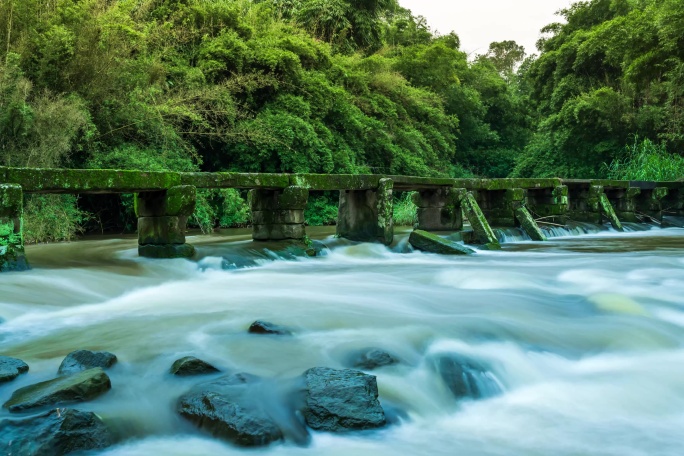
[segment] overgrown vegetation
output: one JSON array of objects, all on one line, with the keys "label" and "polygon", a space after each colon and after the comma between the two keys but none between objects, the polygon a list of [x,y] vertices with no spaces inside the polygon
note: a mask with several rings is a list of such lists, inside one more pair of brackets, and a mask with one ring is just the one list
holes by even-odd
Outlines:
[{"label": "overgrown vegetation", "polygon": [[[626,169],[640,170],[646,162],[667,176],[677,177],[684,139],[684,11],[679,0],[595,0],[577,3],[560,13],[567,23],[547,25],[537,56],[530,56],[514,41],[493,42],[488,52],[469,61],[456,34],[435,36],[424,19],[399,6],[396,0],[25,0],[5,0],[0,3],[0,164],[13,166],[92,167],[155,170],[348,173],[376,173],[463,177],[592,177],[628,175]],[[193,223],[204,230],[250,222],[243,195],[235,191],[201,192]],[[35,217],[26,222],[38,241],[72,237],[88,212],[98,212],[91,198],[37,198],[46,214],[70,213],[70,236],[34,229]],[[305,216],[310,224],[333,224],[336,215],[334,194],[313,198]],[[127,230],[133,212],[129,203],[122,216],[107,212],[98,225]],[[635,135],[651,145],[660,151],[656,154],[629,150]]]}]

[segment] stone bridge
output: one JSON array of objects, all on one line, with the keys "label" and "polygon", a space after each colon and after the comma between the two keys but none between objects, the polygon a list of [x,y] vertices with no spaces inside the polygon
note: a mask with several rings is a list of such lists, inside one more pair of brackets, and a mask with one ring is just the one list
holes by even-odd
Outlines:
[{"label": "stone bridge", "polygon": [[[646,182],[603,180],[568,180],[557,178],[533,179],[460,179],[381,175],[340,175],[294,174],[143,172],[139,171],[6,168],[0,167],[0,271],[27,268],[22,231],[23,193],[69,193],[73,194],[134,193],[138,220],[139,255],[157,258],[192,257],[195,248],[185,242],[186,221],[195,209],[196,189],[248,188],[254,240],[305,240],[304,212],[310,191],[339,191],[337,235],[353,240],[391,244],[393,237],[393,192],[414,191],[413,199],[417,207],[418,228],[427,231],[462,231],[464,241],[496,248],[498,244],[491,227],[520,227],[536,240],[546,240],[537,223],[565,224],[569,220],[599,223],[610,222],[615,229],[622,230],[621,221],[661,220],[664,213],[684,215],[684,181],[668,182]],[[472,229],[464,231],[464,218]]]}]

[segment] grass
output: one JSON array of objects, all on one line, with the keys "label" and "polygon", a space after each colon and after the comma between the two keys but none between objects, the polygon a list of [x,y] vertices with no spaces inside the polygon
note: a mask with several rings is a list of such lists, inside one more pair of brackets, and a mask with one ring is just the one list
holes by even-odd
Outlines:
[{"label": "grass", "polygon": [[668,152],[663,144],[657,144],[648,139],[640,141],[636,136],[633,144],[626,146],[624,158],[613,160],[610,165],[604,165],[607,177],[612,179],[650,181],[672,181],[684,178],[684,157]]}]

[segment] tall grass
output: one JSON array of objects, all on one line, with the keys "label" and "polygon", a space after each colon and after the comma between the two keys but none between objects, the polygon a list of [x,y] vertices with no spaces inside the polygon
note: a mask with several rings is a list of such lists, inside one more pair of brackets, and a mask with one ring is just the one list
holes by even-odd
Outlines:
[{"label": "tall grass", "polygon": [[639,140],[636,136],[633,144],[626,146],[623,158],[614,160],[604,168],[608,178],[624,180],[663,181],[670,181],[684,179],[684,157],[668,152],[663,144],[657,144],[648,139]]},{"label": "tall grass", "polygon": [[413,226],[417,221],[417,208],[412,199],[413,192],[405,192],[394,200],[394,224],[397,226]]}]

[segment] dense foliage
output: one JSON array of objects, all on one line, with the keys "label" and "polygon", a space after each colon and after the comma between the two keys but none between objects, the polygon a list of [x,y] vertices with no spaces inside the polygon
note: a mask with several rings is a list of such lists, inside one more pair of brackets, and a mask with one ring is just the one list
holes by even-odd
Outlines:
[{"label": "dense foliage", "polygon": [[[545,28],[548,35],[539,42],[541,55],[525,67],[522,77],[537,119],[538,127],[513,175],[530,176],[598,177],[606,169],[602,164],[629,159],[634,150],[624,146],[632,145],[636,136],[662,146],[663,150],[680,153],[684,144],[684,11],[681,0],[594,0],[590,2],[579,2],[562,12],[567,24],[552,24]],[[645,145],[636,149],[649,150],[649,145]]]},{"label": "dense foliage", "polygon": [[[455,33],[437,37],[424,20],[390,0],[4,0],[0,2],[0,164],[13,166],[96,167],[154,170],[413,174],[425,176],[535,176],[592,177],[629,169],[636,137],[657,147],[665,161],[684,144],[684,11],[679,0],[595,0],[577,3],[561,13],[568,23],[546,26],[539,56],[526,57],[525,50],[511,40],[492,44],[487,54],[468,60]],[[26,212],[60,214],[60,233],[37,234],[35,240],[69,238],[80,223],[119,229],[131,228],[130,196],[124,198],[129,213],[94,212],[93,207],[119,207],[84,197],[77,208],[74,197],[29,198]],[[194,223],[204,229],[249,222],[243,194],[236,191],[202,192]],[[314,198],[306,218],[314,224],[334,223],[334,194]]]}]

